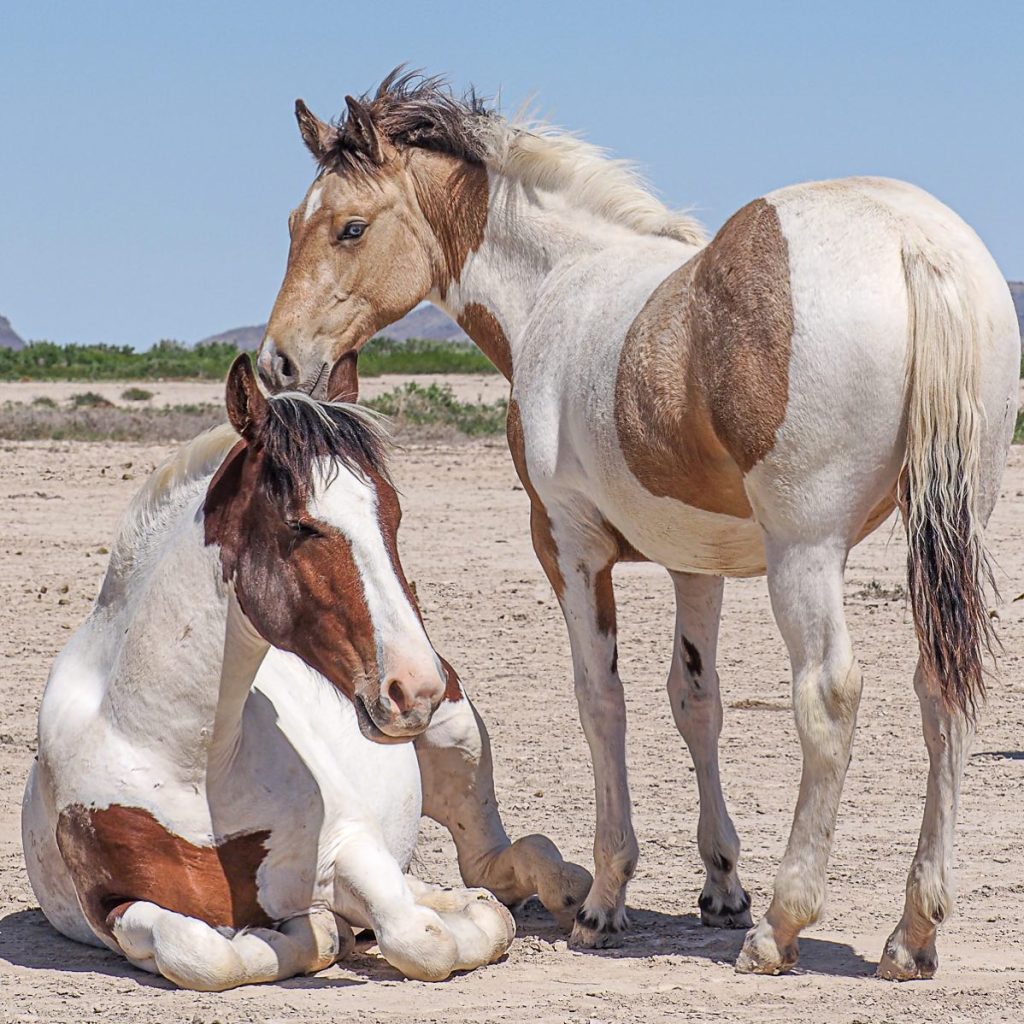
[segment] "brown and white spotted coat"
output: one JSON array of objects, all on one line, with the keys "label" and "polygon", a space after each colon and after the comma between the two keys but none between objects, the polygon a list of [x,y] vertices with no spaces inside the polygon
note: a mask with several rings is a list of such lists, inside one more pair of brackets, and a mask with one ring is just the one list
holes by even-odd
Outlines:
[{"label": "brown and white spotted coat", "polygon": [[[515,927],[506,909],[480,890],[436,891],[404,875],[415,848],[421,807],[421,780],[413,744],[440,705],[442,730],[475,717],[454,674],[429,644],[397,554],[398,501],[383,467],[380,437],[358,408],[319,405],[305,396],[262,397],[245,356],[228,379],[230,427],[202,436],[155,473],[126,516],[97,605],[54,664],[40,711],[38,756],[27,786],[22,820],[26,862],[35,893],[49,921],[71,939],[110,946],[138,966],[190,988],[218,990],[322,969],[353,947],[353,929],[372,928],[383,955],[405,975],[431,981],[495,960],[511,943]],[[433,802],[446,799],[443,781],[431,778]]]},{"label": "brown and white spotted coat", "polygon": [[[798,934],[823,908],[827,859],[859,701],[860,677],[842,613],[842,581],[848,550],[901,500],[910,539],[910,592],[922,658],[917,681],[931,757],[929,797],[903,919],[889,941],[879,971],[887,977],[920,977],[934,971],[934,928],[949,907],[953,814],[970,714],[982,692],[981,652],[989,626],[984,610],[982,528],[994,501],[1016,410],[1019,339],[1012,303],[997,267],[974,233],[940,202],[906,183],[866,178],[792,186],[746,204],[708,243],[692,219],[666,210],[625,167],[569,135],[510,123],[472,102],[460,103],[436,82],[391,76],[373,98],[351,102],[343,122],[303,131],[323,171],[293,217],[324,222],[314,271],[290,265],[262,345],[260,371],[271,386],[317,382],[370,336],[353,319],[364,305],[402,314],[426,296],[450,312],[511,381],[509,445],[531,500],[533,544],[566,614],[581,716],[594,762],[597,823],[594,884],[577,918],[572,941],[585,947],[615,942],[626,921],[623,891],[637,861],[625,767],[625,711],[618,671],[611,565],[629,555],[665,565],[678,597],[675,648],[668,684],[673,713],[693,757],[700,796],[698,844],[708,875],[699,903],[706,925],[749,925],[749,902],[736,873],[739,844],[722,796],[716,757],[721,708],[715,660],[723,578],[767,573],[774,614],[789,649],[805,767],[792,830],[769,909],[745,942],[738,968],[775,973],[795,963]],[[415,189],[451,176],[451,159],[486,172],[487,188],[440,191],[427,198]],[[365,292],[350,287],[360,275],[373,282]]]}]

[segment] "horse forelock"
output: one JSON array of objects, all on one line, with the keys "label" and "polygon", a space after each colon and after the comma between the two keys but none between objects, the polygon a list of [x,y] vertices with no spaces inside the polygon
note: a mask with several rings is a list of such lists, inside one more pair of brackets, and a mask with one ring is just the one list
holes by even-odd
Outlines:
[{"label": "horse forelock", "polygon": [[389,440],[381,421],[372,411],[352,403],[319,401],[302,392],[286,392],[270,397],[265,418],[252,442],[262,455],[259,480],[272,498],[287,504],[307,497],[326,461],[329,481],[340,466],[364,474],[369,470],[388,481],[387,451]]}]

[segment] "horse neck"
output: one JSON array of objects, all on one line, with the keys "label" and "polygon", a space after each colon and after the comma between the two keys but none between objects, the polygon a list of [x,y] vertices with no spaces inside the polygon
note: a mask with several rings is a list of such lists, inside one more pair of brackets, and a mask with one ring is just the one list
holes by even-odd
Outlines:
[{"label": "horse neck", "polygon": [[125,606],[116,626],[124,635],[105,695],[105,711],[120,733],[148,746],[158,745],[162,753],[188,777],[203,776],[212,763],[229,758],[240,737],[242,712],[251,686],[268,647],[243,616],[234,597],[222,580],[218,548],[205,546],[202,518],[191,503],[161,544],[151,545],[152,556],[136,567],[134,585],[122,596]]},{"label": "horse neck", "polygon": [[[553,290],[576,263],[611,247],[650,246],[654,239],[577,206],[564,194],[525,189],[519,182],[490,170],[488,212],[482,243],[467,257],[458,280],[452,283],[444,294],[436,292],[429,297],[454,317],[478,347],[511,379],[519,347],[529,321],[545,293]],[[663,237],[656,244],[683,246]]]}]

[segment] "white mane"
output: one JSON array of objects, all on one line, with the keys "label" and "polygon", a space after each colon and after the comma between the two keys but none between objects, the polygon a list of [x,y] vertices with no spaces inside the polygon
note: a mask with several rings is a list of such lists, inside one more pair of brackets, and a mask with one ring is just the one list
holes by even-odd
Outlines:
[{"label": "white mane", "polygon": [[633,163],[609,157],[607,151],[572,134],[545,123],[526,119],[509,120],[495,116],[477,120],[474,128],[484,146],[486,163],[496,172],[504,174],[528,187],[571,194],[575,202],[612,222],[621,224],[643,234],[671,237],[688,244],[701,245],[708,240],[701,224],[686,212],[669,210],[654,194]]},{"label": "white mane", "polygon": [[121,521],[112,549],[104,590],[113,578],[125,578],[140,561],[147,546],[146,542],[167,519],[169,515],[179,510],[184,501],[194,495],[196,483],[204,485],[240,438],[229,424],[223,424],[202,433],[171,454],[156,467],[133,498]]}]

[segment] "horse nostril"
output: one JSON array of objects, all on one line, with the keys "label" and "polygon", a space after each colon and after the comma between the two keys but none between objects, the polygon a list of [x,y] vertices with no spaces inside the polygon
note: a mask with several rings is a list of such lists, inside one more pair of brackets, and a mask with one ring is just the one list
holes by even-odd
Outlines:
[{"label": "horse nostril", "polygon": [[292,362],[287,355],[279,354],[278,358],[280,360],[278,368],[279,376],[283,382],[290,382],[295,379],[296,375]]},{"label": "horse nostril", "polygon": [[397,680],[393,680],[388,687],[387,692],[389,698],[397,708],[400,714],[404,714],[407,710],[408,704],[407,696],[400,684]]}]

